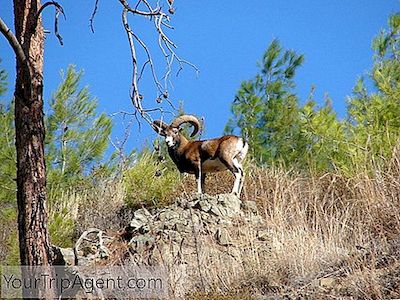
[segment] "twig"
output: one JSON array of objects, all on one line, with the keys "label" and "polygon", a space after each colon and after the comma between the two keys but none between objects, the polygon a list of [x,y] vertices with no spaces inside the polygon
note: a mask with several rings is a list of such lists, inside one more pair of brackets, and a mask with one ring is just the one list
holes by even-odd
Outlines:
[{"label": "twig", "polygon": [[[130,97],[137,114],[133,114],[139,123],[139,116],[151,125],[152,120],[151,114],[157,112],[161,114],[165,112],[161,104],[163,99],[171,106],[173,110],[177,110],[169,98],[168,87],[173,87],[170,77],[175,62],[179,68],[176,74],[178,76],[185,64],[195,69],[197,74],[199,72],[198,68],[193,64],[180,58],[176,53],[177,45],[168,37],[164,31],[165,28],[170,29],[174,29],[169,23],[171,16],[164,12],[158,0],[154,4],[147,0],[136,0],[134,6],[130,6],[127,0],[119,0],[123,8],[122,15],[122,22],[127,35],[131,54],[132,66],[132,73]],[[163,82],[161,85],[151,51],[144,40],[131,28],[128,18],[128,13],[134,16],[138,15],[152,20],[158,37],[159,48],[164,56],[166,68],[162,78]],[[140,88],[139,83],[142,78],[148,66],[149,67],[156,90],[157,95],[155,99],[159,106],[155,108],[147,108],[143,107],[143,96],[140,92]],[[138,58],[137,46],[144,51],[146,58],[142,64]],[[172,16],[172,7],[173,1],[168,1],[169,12]],[[141,67],[139,71],[139,64]]]},{"label": "twig", "polygon": [[12,29],[9,29],[1,17],[0,19],[0,31],[6,39],[7,39],[15,54],[18,62],[23,68],[25,68],[28,73],[30,78],[30,76],[31,72],[29,62],[21,45],[11,30]]},{"label": "twig", "polygon": [[[131,12],[131,13],[140,15],[148,17],[158,15],[161,9],[162,8],[160,8],[153,10],[147,11],[149,12],[142,11],[138,9],[137,8],[133,9],[129,6],[128,2],[124,0],[119,0],[120,2],[123,6],[126,11],[127,9],[127,12]],[[137,6],[139,5],[141,1],[140,0]],[[142,1],[144,2],[146,2],[147,1]]]},{"label": "twig", "polygon": [[91,228],[82,233],[82,234],[77,241],[74,248],[77,254],[79,249],[79,248],[84,240],[86,239],[88,235],[92,233],[96,233],[101,232],[101,230],[96,228]]},{"label": "twig", "polygon": [[60,13],[63,15],[65,20],[66,20],[66,16],[62,6],[57,2],[55,1],[51,1],[44,3],[39,10],[36,16],[36,23],[44,9],[49,6],[54,6],[55,8],[54,28],[55,34],[57,38],[59,41],[60,45],[63,45],[63,41],[62,37],[59,32],[58,27],[58,21]]},{"label": "twig", "polygon": [[89,25],[92,32],[92,33],[96,32],[94,30],[93,22],[98,9],[98,6],[99,0],[96,0],[95,3],[93,11],[91,16],[89,20]]}]

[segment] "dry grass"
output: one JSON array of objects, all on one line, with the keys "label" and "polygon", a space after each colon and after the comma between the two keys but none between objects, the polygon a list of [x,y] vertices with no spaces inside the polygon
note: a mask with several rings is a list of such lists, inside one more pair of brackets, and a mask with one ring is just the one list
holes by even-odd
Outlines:
[{"label": "dry grass", "polygon": [[[243,224],[237,223],[236,247],[235,251],[227,250],[228,258],[222,259],[210,250],[213,237],[204,237],[200,244],[199,252],[201,266],[190,271],[195,273],[201,268],[202,274],[193,275],[194,281],[204,277],[206,289],[199,284],[187,295],[187,299],[251,299],[257,296],[318,299],[349,297],[353,299],[384,299],[400,297],[400,161],[394,158],[389,167],[371,174],[366,173],[350,178],[334,173],[312,176],[255,167],[249,164],[241,200],[255,200],[264,220],[263,229],[266,241],[258,242],[256,234]],[[114,232],[127,225],[132,217],[133,209],[126,206],[124,183],[120,181],[103,181],[95,186],[80,192],[64,192],[54,205],[50,207],[50,218],[53,224],[60,216],[64,220],[74,220],[74,236],[91,226]],[[208,175],[206,186],[207,194],[229,193],[234,180],[229,172]],[[163,201],[170,203],[176,201],[177,197],[194,193],[196,186],[193,176],[186,176]],[[59,223],[57,232],[59,240],[67,240],[70,223]],[[121,244],[111,251],[117,256],[128,249]],[[193,266],[199,262],[190,262]]]},{"label": "dry grass", "polygon": [[132,211],[126,207],[124,200],[125,196],[125,191],[123,183],[119,180],[99,180],[97,184],[78,191],[73,189],[64,191],[53,196],[49,206],[49,226],[52,243],[58,246],[65,247],[72,247],[76,239],[86,230],[93,227],[115,233],[129,223],[133,215]]},{"label": "dry grass", "polygon": [[[214,299],[218,299],[222,295],[232,295],[238,291],[248,294],[278,295],[292,298],[303,297],[315,299],[325,299],[329,295],[333,297],[351,297],[355,299],[383,299],[400,297],[400,162],[394,159],[387,169],[368,174],[361,174],[353,178],[347,178],[338,174],[331,173],[313,177],[273,170],[248,167],[246,182],[242,199],[255,200],[263,213],[268,235],[267,249],[252,247],[250,256],[243,248],[240,258],[244,267],[235,273],[226,264],[213,265],[214,270],[209,272],[208,280],[214,276]],[[229,191],[232,181],[228,173],[208,181],[208,192],[217,193]],[[231,277],[227,286],[223,287],[219,284],[221,273]],[[250,245],[251,236],[242,240],[242,245]],[[186,179],[185,183],[192,188],[195,180]],[[191,294],[189,298],[196,298],[196,294]]]},{"label": "dry grass", "polygon": [[[256,295],[276,297],[319,299],[347,297],[354,299],[379,299],[400,298],[400,163],[398,156],[394,156],[387,168],[370,173],[362,173],[350,179],[337,173],[329,173],[318,176],[260,168],[248,164],[246,168],[247,175],[241,200],[252,200],[256,202],[264,220],[265,242],[256,242],[256,233],[248,230],[244,225],[238,224],[237,247],[229,261],[218,257],[210,258],[207,248],[213,237],[205,237],[199,250],[203,273],[195,278],[205,277],[207,288],[195,288],[187,297],[191,299],[250,299]],[[84,191],[63,193],[56,206],[50,207],[50,214],[52,221],[58,214],[74,221],[74,230],[77,235],[89,227],[97,227],[105,230],[116,231],[127,225],[132,217],[132,209],[125,205],[125,184],[120,181],[103,181],[95,186]],[[233,176],[228,172],[208,175],[206,183],[206,192],[210,195],[229,192],[233,184]],[[163,203],[171,203],[183,195],[192,194],[197,190],[194,176],[185,176],[171,193],[165,196]],[[135,190],[136,194],[140,196],[140,190]]]}]

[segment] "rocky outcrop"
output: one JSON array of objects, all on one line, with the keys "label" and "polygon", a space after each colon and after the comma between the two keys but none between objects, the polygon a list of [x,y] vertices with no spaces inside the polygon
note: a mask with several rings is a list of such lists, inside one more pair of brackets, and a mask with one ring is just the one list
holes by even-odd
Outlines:
[{"label": "rocky outcrop", "polygon": [[[144,207],[133,212],[133,218],[121,236],[125,240],[122,254],[124,263],[135,266],[160,266],[167,270],[170,297],[181,297],[191,291],[215,289],[217,287],[231,286],[259,263],[260,254],[268,250],[269,233],[259,212],[256,203],[251,201],[242,201],[236,196],[229,194],[222,194],[216,196],[200,195],[191,199],[180,198],[173,204],[160,209],[149,210]],[[121,243],[120,239],[107,236],[104,232],[93,227],[84,232],[77,242],[74,249],[58,249],[61,257],[62,264],[80,266],[87,266],[99,264],[106,265],[111,252],[115,253],[116,244]]]},{"label": "rocky outcrop", "polygon": [[[134,216],[122,235],[129,249],[124,256],[124,263],[139,266],[162,266],[168,269],[170,292],[173,297],[181,297],[190,291],[214,288],[217,280],[221,286],[230,286],[235,279],[250,271],[259,258],[260,250],[254,256],[254,248],[267,249],[269,232],[265,229],[264,220],[260,215],[255,202],[249,201],[242,201],[236,196],[229,194],[223,194],[215,196],[201,195],[188,200],[184,198],[178,199],[176,203],[161,209],[149,210],[142,208],[135,211]],[[81,236],[74,251],[66,249],[61,249],[68,264],[87,265],[95,264],[101,261],[106,262],[113,244],[113,240],[105,235],[101,230],[90,229]]]},{"label": "rocky outcrop", "polygon": [[218,244],[224,246],[231,244],[229,233],[229,229],[235,225],[239,221],[256,225],[262,224],[262,218],[258,215],[258,211],[255,202],[246,201],[242,203],[238,198],[229,194],[224,194],[213,197],[205,195],[199,197],[188,201],[181,199],[175,204],[151,213],[145,208],[140,209],[134,212],[134,217],[130,224],[126,229],[126,235],[131,237],[129,242],[134,253],[139,253],[146,248],[151,248],[157,242],[169,240],[174,245],[180,245],[185,240],[193,239],[193,235],[202,235],[213,236]]},{"label": "rocky outcrop", "polygon": [[125,236],[129,244],[131,260],[138,265],[163,265],[169,269],[171,289],[175,296],[181,296],[191,290],[196,289],[205,290],[213,286],[217,277],[228,285],[235,278],[234,274],[244,274],[244,261],[252,261],[251,250],[256,245],[266,244],[268,234],[255,202],[247,201],[243,202],[235,196],[228,194],[213,196],[202,195],[190,200],[180,199],[173,205],[150,212],[145,207],[134,212],[134,218],[126,229]]}]

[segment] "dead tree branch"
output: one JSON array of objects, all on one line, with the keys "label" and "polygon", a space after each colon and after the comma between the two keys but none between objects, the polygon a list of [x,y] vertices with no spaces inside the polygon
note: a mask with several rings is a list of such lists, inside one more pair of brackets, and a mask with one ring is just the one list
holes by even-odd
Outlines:
[{"label": "dead tree branch", "polygon": [[[166,112],[162,106],[164,100],[175,110],[172,102],[169,98],[168,88],[173,86],[170,77],[175,65],[178,69],[177,76],[186,65],[194,69],[198,73],[199,69],[193,64],[179,57],[176,52],[177,46],[173,41],[166,33],[166,29],[172,30],[173,28],[170,24],[170,17],[175,11],[172,7],[173,1],[167,0],[167,6],[168,12],[164,12],[163,7],[159,0],[154,2],[147,0],[136,0],[134,5],[131,6],[127,0],[118,0],[123,7],[122,16],[122,23],[126,32],[131,54],[132,66],[132,73],[130,97],[133,105],[137,114],[148,123],[152,123],[151,113],[157,112],[162,115]],[[138,33],[133,30],[129,22],[129,15],[143,17],[152,21],[156,33],[158,37],[158,45],[165,61],[165,70],[161,78],[159,77],[155,63],[153,58],[152,51],[143,39]],[[139,83],[147,69],[150,71],[156,92],[156,107],[148,108],[143,106],[143,95],[140,91]],[[145,58],[142,62],[138,56],[138,49],[144,53]],[[97,11],[95,7],[94,13]]]},{"label": "dead tree branch", "polygon": [[29,70],[30,70],[28,61],[20,43],[19,42],[16,37],[11,30],[0,17],[0,31],[8,41],[14,52],[16,56],[17,60],[21,65],[26,67],[28,71]]},{"label": "dead tree branch", "polygon": [[54,1],[50,1],[43,4],[37,13],[36,19],[37,18],[38,19],[46,7],[50,6],[54,6],[55,7],[54,26],[54,33],[58,40],[61,46],[63,45],[63,39],[59,32],[58,27],[59,15],[61,14],[63,15],[65,20],[66,20],[66,16],[63,8],[58,2]]},{"label": "dead tree branch", "polygon": [[97,13],[99,0],[96,0],[95,3],[93,11],[91,16],[89,20],[89,25],[91,29],[92,33],[94,33],[94,26],[93,24],[96,13]]},{"label": "dead tree branch", "polygon": [[21,45],[18,40],[14,34],[11,30],[6,24],[3,20],[4,19],[0,18],[0,31],[7,40],[12,48],[15,54],[17,62],[17,66],[19,64],[22,68],[26,70],[27,78],[28,76],[27,82],[29,82],[29,89],[33,88],[32,87],[30,78],[32,73],[29,61]]}]

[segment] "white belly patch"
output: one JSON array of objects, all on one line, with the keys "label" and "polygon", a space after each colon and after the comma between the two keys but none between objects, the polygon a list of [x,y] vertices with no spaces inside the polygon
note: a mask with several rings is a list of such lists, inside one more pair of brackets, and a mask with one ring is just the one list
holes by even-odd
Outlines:
[{"label": "white belly patch", "polygon": [[205,161],[202,165],[202,168],[203,172],[217,172],[226,170],[227,168],[220,160],[220,159],[216,158],[218,159],[210,160],[210,159]]}]

